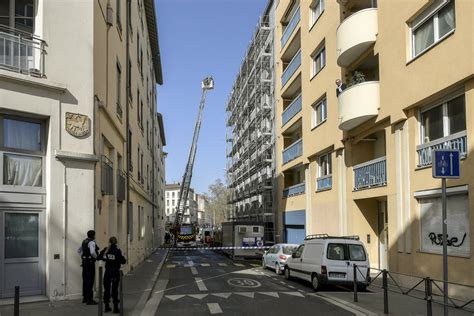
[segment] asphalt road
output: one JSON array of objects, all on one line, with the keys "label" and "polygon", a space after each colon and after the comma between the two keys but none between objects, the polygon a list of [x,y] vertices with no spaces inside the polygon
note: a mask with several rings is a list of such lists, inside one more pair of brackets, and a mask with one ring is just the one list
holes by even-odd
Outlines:
[{"label": "asphalt road", "polygon": [[353,315],[353,314],[315,295],[308,283],[294,281],[286,281],[283,276],[278,276],[272,271],[262,269],[259,261],[233,261],[222,255],[208,250],[171,251],[162,270],[155,293],[161,294],[157,303],[158,308],[155,315],[211,315],[215,314],[234,315],[258,315],[262,314],[277,315]]}]

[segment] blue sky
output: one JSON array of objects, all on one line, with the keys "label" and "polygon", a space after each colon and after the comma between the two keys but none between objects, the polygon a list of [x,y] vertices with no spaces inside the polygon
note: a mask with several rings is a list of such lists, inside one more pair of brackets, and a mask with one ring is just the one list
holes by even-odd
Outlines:
[{"label": "blue sky", "polygon": [[201,94],[201,80],[208,75],[213,75],[215,82],[215,89],[207,93],[207,99],[193,174],[192,186],[199,192],[206,192],[208,185],[218,178],[225,179],[226,156],[226,143],[225,106],[231,89],[259,18],[266,6],[268,0],[156,0],[158,27],[164,82],[163,86],[158,86],[158,111],[163,113],[167,145],[164,150],[169,153],[166,162],[166,182],[181,181],[188,155]]}]

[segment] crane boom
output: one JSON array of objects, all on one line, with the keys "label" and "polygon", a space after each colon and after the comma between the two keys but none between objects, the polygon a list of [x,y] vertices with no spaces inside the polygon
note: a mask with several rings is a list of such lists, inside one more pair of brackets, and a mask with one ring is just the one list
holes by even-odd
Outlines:
[{"label": "crane boom", "polygon": [[214,88],[214,82],[212,77],[206,77],[202,82],[202,95],[200,103],[191,146],[189,153],[188,159],[178,195],[178,201],[175,214],[174,229],[175,227],[175,234],[178,235],[178,230],[181,225],[183,216],[188,198],[191,182],[194,163],[197,147],[202,120],[207,91]]}]

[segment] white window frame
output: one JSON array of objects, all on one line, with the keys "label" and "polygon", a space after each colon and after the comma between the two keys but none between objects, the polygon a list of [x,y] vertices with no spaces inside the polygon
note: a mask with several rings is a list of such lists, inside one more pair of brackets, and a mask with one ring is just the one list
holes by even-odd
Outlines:
[{"label": "white window frame", "polygon": [[[325,96],[312,105],[311,125],[311,129],[313,129],[317,127],[323,123],[327,120],[327,100],[326,96]],[[318,108],[321,107],[322,109],[322,116],[321,120],[319,120],[318,113]]]},{"label": "white window frame", "polygon": [[[441,37],[439,35],[439,28],[438,15],[439,11],[443,9],[447,5],[452,2],[454,5],[454,0],[435,0],[430,7],[420,14],[411,24],[410,30],[411,48],[411,60],[421,55],[430,49],[445,38],[454,32],[456,28],[456,16],[454,16],[454,28]],[[431,19],[433,19],[434,37],[433,43],[417,54],[415,54],[415,31]],[[455,5],[453,9],[455,13]]]},{"label": "white window frame", "polygon": [[[309,15],[310,13],[309,21],[310,23],[309,28],[311,29],[316,23],[324,12],[325,8],[324,0],[313,0],[310,6]],[[316,12],[318,8],[319,10],[319,14],[316,15]]]},{"label": "white window frame", "polygon": [[[442,101],[430,106],[421,109],[419,113],[420,134],[420,138],[419,143],[422,144],[426,144],[436,140],[425,141],[425,128],[423,124],[423,114],[428,111],[437,107],[443,107],[443,138],[449,136],[450,124],[449,126],[448,106],[448,102],[457,98],[464,95],[464,99],[465,113],[466,111],[466,100],[464,92],[460,92],[447,98]],[[467,121],[466,124],[467,129]],[[466,118],[467,120],[467,115]]]},{"label": "white window frame", "polygon": [[[323,70],[326,64],[326,55],[325,44],[323,41],[323,43],[320,47],[315,53],[311,55],[312,62],[311,63],[311,79],[315,77],[317,74]],[[317,61],[318,57],[321,57],[320,62],[319,69],[317,69]]]},{"label": "white window frame", "polygon": [[[322,177],[331,176],[332,176],[332,168],[333,170],[332,161],[332,151],[330,151],[318,156],[317,160],[318,164],[318,170],[317,177],[318,179]],[[323,174],[322,171],[322,164],[321,159],[325,157],[327,157],[327,159],[330,171],[326,174]]]}]

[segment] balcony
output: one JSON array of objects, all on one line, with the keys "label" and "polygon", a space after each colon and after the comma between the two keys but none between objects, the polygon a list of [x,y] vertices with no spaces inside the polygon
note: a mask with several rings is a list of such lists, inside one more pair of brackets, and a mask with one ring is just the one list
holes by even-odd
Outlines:
[{"label": "balcony", "polygon": [[286,45],[292,34],[298,24],[300,20],[300,7],[298,7],[292,17],[290,21],[284,31],[281,38],[281,49],[283,49]]},{"label": "balcony", "polygon": [[12,28],[0,25],[0,68],[31,75],[38,77],[43,77],[44,75],[45,42],[34,35]]},{"label": "balcony", "polygon": [[294,74],[301,64],[301,50],[298,50],[298,51],[288,65],[284,71],[281,77],[282,85],[282,87],[284,87],[291,77]]},{"label": "balcony", "polygon": [[283,190],[283,198],[285,198],[301,194],[305,193],[305,183],[299,183],[299,184],[288,187]]},{"label": "balcony", "polygon": [[283,126],[297,114],[301,111],[302,107],[302,99],[300,94],[299,96],[290,103],[287,107],[282,114],[282,126]]},{"label": "balcony", "polygon": [[317,178],[317,191],[321,191],[328,190],[332,188],[332,175],[326,175],[328,176],[324,176]]},{"label": "balcony", "polygon": [[386,162],[386,158],[385,156],[354,166],[354,191],[380,186],[387,185]]},{"label": "balcony", "polygon": [[357,12],[350,16],[341,23],[338,28],[336,42],[338,55],[337,58],[337,64],[342,67],[347,67],[365,52],[371,45],[375,43],[378,30],[378,12],[377,8],[369,8]]},{"label": "balcony", "polygon": [[293,160],[302,155],[303,144],[302,139],[299,139],[283,150],[283,164],[285,164]]},{"label": "balcony", "polygon": [[353,129],[364,122],[378,115],[378,111],[380,107],[380,89],[378,81],[370,81],[357,84],[348,88],[341,93],[338,98],[339,111],[340,117],[339,129],[346,131]]},{"label": "balcony", "polygon": [[461,158],[465,157],[467,153],[467,136],[466,131],[463,131],[434,141],[428,143],[417,146],[418,160],[418,167],[420,168],[432,165],[432,154],[433,150],[438,149],[455,149],[459,150]]}]

